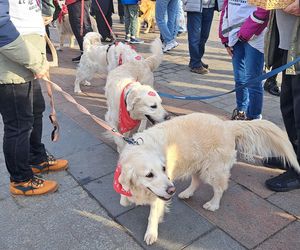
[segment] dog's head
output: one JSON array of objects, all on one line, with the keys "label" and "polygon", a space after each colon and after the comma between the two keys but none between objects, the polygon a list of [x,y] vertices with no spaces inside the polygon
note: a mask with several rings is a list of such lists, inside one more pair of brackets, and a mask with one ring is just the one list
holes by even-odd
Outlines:
[{"label": "dog's head", "polygon": [[119,162],[122,167],[122,171],[119,177],[119,181],[123,188],[128,191],[131,191],[133,196],[138,195],[139,190],[146,190],[150,191],[153,195],[165,201],[170,200],[175,193],[175,187],[168,177],[164,159],[160,158],[159,155],[148,151],[143,145],[135,146],[129,145],[122,151]]},{"label": "dog's head", "polygon": [[145,118],[145,117],[153,124],[161,122],[170,119],[170,117],[166,110],[163,107],[161,98],[155,90],[149,86],[145,85],[135,85],[128,91],[130,91],[127,96],[125,100],[127,104],[127,110],[132,118],[137,120],[141,120]]},{"label": "dog's head", "polygon": [[91,47],[91,46],[96,45],[101,45],[101,35],[99,33],[95,32],[89,32],[84,36],[83,47],[84,51],[85,51]]}]

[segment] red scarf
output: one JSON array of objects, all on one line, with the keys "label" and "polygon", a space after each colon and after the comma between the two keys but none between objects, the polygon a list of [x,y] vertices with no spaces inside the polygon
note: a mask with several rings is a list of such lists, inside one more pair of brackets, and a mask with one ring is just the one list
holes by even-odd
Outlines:
[{"label": "red scarf", "polygon": [[66,5],[64,4],[63,3],[61,11],[59,12],[58,19],[59,23],[62,23],[64,15],[68,14],[68,10]]},{"label": "red scarf", "polygon": [[132,82],[128,84],[127,84],[123,90],[120,97],[119,116],[119,131],[122,135],[123,134],[129,131],[130,131],[140,124],[140,120],[135,120],[131,118],[129,113],[127,110],[126,104],[124,96],[125,96],[125,92],[132,83]]},{"label": "red scarf", "polygon": [[119,182],[119,177],[121,173],[121,166],[122,165],[118,164],[114,174],[114,179],[113,186],[115,191],[120,194],[127,196],[132,196],[131,192],[129,191],[124,190],[122,186]]}]

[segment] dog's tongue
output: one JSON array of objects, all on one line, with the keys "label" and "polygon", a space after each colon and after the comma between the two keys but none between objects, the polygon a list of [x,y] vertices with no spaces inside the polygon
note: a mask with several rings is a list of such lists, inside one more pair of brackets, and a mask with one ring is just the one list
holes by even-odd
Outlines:
[{"label": "dog's tongue", "polygon": [[131,197],[132,195],[130,191],[128,191],[124,190],[122,186],[119,181],[119,177],[121,173],[121,166],[122,165],[118,164],[114,174],[114,179],[113,186],[115,191],[120,194]]}]

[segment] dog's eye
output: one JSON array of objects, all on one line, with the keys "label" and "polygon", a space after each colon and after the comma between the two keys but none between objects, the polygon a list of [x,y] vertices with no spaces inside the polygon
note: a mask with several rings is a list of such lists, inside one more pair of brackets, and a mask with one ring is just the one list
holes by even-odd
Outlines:
[{"label": "dog's eye", "polygon": [[152,109],[156,109],[157,108],[157,104],[150,106]]},{"label": "dog's eye", "polygon": [[162,169],[163,171],[164,173],[166,171],[166,167],[164,165]]},{"label": "dog's eye", "polygon": [[153,176],[154,176],[152,172],[149,173],[145,176],[148,178],[153,178]]}]

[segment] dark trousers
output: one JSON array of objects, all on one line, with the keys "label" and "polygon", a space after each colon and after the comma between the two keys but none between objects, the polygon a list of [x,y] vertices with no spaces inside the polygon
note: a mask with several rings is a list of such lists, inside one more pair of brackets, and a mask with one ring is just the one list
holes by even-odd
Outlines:
[{"label": "dark trousers", "polygon": [[81,1],[78,1],[74,3],[69,5],[68,6],[69,21],[73,32],[75,36],[81,51],[83,51],[83,37],[84,37],[86,33],[91,32],[93,31],[91,25],[91,23],[89,13],[89,1],[84,1],[84,5],[83,24],[83,32],[82,36],[80,33],[81,25]]},{"label": "dark trousers", "polygon": [[45,109],[45,102],[41,90],[40,83],[37,81],[20,84],[0,84],[0,111],[4,125],[3,150],[6,166],[12,181],[25,181],[30,179],[33,175],[31,168],[28,164],[37,164],[46,160],[47,156],[45,148],[41,142],[42,132],[42,116]]},{"label": "dark trousers", "polygon": [[[300,140],[300,75],[287,75],[285,71],[283,73],[281,90],[280,99],[280,106],[283,119],[287,133],[291,142],[294,147],[299,163],[300,161],[300,144],[299,146]],[[286,63],[287,51],[285,51],[284,54],[285,63]]]},{"label": "dark trousers", "polygon": [[[272,66],[272,70],[273,70],[282,66],[283,64],[283,62],[284,50],[283,50],[279,48],[278,49],[277,47],[276,52],[274,56],[274,64]],[[273,76],[269,78],[268,77],[268,81],[270,81],[275,82],[277,77],[277,74]]]},{"label": "dark trousers", "polygon": [[124,7],[121,1],[122,0],[118,0],[118,15],[121,16],[119,17],[124,16]]},{"label": "dark trousers", "polygon": [[[111,37],[110,29],[108,27],[102,15],[99,11],[97,11],[95,12],[96,16],[97,27],[100,34],[103,39],[110,37]],[[109,11],[105,16],[110,26],[111,28],[112,26],[112,13]]]}]

